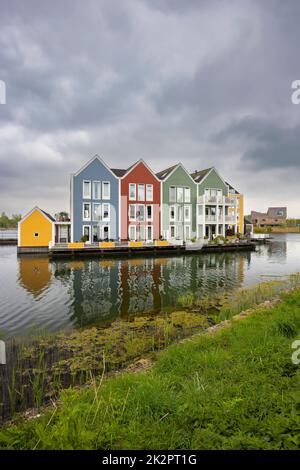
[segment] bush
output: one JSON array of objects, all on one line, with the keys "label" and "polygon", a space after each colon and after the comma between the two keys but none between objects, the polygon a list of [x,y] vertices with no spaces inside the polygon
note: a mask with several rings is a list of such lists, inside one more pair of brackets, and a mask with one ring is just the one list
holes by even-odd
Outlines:
[{"label": "bush", "polygon": [[81,242],[86,243],[88,240],[88,236],[87,235],[83,235],[80,240]]}]

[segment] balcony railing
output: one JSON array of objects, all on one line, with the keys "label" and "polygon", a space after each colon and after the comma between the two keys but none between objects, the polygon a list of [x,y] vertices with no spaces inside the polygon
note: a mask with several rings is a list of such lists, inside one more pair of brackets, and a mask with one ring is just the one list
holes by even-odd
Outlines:
[{"label": "balcony railing", "polygon": [[222,204],[229,205],[235,207],[237,204],[236,198],[232,198],[224,196],[215,196],[201,195],[203,196],[198,196],[197,201],[198,204],[206,204],[217,205],[217,204],[224,205]]}]

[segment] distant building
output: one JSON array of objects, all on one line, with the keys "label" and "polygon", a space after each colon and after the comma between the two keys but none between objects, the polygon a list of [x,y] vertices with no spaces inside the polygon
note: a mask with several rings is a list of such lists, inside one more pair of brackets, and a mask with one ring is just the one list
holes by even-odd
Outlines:
[{"label": "distant building", "polygon": [[278,226],[286,224],[287,214],[287,207],[270,207],[266,213],[259,212],[253,211],[251,213],[251,223],[255,226],[261,227],[270,226]]}]

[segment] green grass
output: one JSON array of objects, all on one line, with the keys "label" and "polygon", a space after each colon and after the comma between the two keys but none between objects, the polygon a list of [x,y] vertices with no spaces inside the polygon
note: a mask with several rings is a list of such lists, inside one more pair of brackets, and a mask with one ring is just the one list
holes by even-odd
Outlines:
[{"label": "green grass", "polygon": [[291,293],[282,295],[284,301],[272,308],[257,308],[252,315],[234,323],[213,336],[206,335],[197,337],[182,344],[174,345],[158,355],[158,359],[150,372],[139,374],[128,373],[108,380],[96,380],[90,389],[79,390],[69,389],[63,392],[58,407],[51,408],[41,418],[4,428],[0,432],[0,449],[233,449],[297,449],[300,445],[300,367],[291,363],[291,343],[300,337],[300,289]]}]

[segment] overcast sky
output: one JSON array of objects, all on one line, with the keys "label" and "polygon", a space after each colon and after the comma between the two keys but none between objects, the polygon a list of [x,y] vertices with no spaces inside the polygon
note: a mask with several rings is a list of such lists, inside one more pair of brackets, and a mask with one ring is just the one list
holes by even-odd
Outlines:
[{"label": "overcast sky", "polygon": [[291,103],[291,82],[300,78],[300,4],[299,0],[107,0],[25,0],[0,0],[0,79],[5,81],[7,89],[7,104],[0,106],[0,211],[26,213],[36,204],[47,211],[69,210],[69,175],[77,170],[95,154],[99,154],[113,167],[127,167],[142,156],[156,172],[179,161],[190,171],[215,166],[223,177],[244,194],[246,210],[265,210],[268,206],[287,205],[289,216],[300,216],[300,107]]}]

